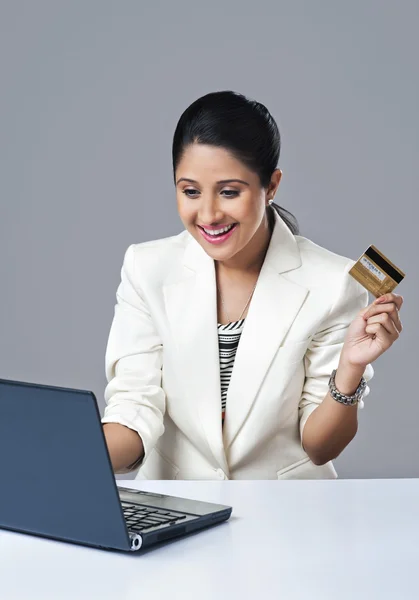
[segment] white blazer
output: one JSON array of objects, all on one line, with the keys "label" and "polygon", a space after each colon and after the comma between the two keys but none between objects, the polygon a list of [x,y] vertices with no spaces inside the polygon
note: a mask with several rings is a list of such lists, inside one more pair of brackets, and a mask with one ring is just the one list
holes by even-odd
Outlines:
[{"label": "white blazer", "polygon": [[[306,420],[327,394],[329,376],[338,363],[347,327],[361,308],[368,305],[368,292],[347,273],[354,261],[326,250],[303,236],[293,236],[277,214],[275,226],[242,332],[227,396],[225,424],[221,426],[221,395],[217,322],[216,282],[214,262],[187,230],[173,237],[131,245],[125,254],[115,310],[106,352],[106,373],[108,384],[105,391],[106,407],[102,423],[118,422],[138,432],[144,444],[145,455],[135,479],[313,479],[337,477],[333,463],[316,467],[302,448],[301,437]],[[374,374],[369,364],[363,374],[368,382]]]}]

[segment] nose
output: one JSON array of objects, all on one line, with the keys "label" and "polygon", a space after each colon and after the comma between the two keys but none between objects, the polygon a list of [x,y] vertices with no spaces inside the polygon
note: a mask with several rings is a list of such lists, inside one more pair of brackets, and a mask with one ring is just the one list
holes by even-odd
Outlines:
[{"label": "nose", "polygon": [[198,213],[198,217],[201,224],[208,225],[215,225],[223,219],[224,214],[217,198],[208,197],[206,198],[201,198],[201,201]]}]

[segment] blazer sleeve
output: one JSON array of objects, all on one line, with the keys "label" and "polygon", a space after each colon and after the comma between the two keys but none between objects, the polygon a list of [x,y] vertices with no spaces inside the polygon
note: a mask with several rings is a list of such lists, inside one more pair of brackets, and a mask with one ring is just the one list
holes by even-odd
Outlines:
[{"label": "blazer sleeve", "polygon": [[165,394],[161,386],[162,352],[162,343],[158,335],[140,289],[133,282],[136,261],[135,246],[131,245],[126,251],[121,272],[121,281],[116,294],[117,301],[107,345],[105,358],[107,385],[105,391],[105,399],[106,405],[102,423],[120,423],[139,433],[143,443],[145,454],[144,458],[129,466],[127,472],[137,468],[144,463],[159,437],[164,433],[163,420],[166,402]]},{"label": "blazer sleeve", "polygon": [[[309,416],[323,400],[328,391],[328,383],[332,370],[337,368],[347,329],[360,310],[369,304],[368,291],[347,273],[354,263],[351,259],[344,270],[343,277],[338,288],[338,292],[329,312],[318,331],[314,335],[304,357],[305,369],[305,380],[299,405],[300,436],[302,441],[303,430]],[[368,364],[363,375],[368,383],[374,375],[373,365]],[[365,391],[365,397],[371,392],[368,384]]]}]

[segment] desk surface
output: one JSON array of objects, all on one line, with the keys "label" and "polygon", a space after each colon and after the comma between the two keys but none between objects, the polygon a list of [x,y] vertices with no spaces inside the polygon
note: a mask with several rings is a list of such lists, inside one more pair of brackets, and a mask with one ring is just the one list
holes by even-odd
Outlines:
[{"label": "desk surface", "polygon": [[176,481],[117,481],[121,485],[233,505],[233,514],[229,522],[140,554],[121,554],[67,544],[0,530],[0,597],[5,600],[144,600],[181,599],[208,600],[253,598],[295,600],[335,600],[388,599],[407,600],[419,598],[418,568],[419,548],[419,479],[401,480],[252,481],[198,482]]}]

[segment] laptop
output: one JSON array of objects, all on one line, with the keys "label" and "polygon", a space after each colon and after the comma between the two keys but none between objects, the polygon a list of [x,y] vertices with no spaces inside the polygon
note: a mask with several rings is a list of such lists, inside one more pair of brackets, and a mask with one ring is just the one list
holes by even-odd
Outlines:
[{"label": "laptop", "polygon": [[0,379],[0,471],[2,482],[0,497],[0,528],[97,548],[130,552],[142,550],[160,542],[185,535],[228,520],[233,507],[117,486],[108,452],[95,394],[90,391],[27,383]]}]

